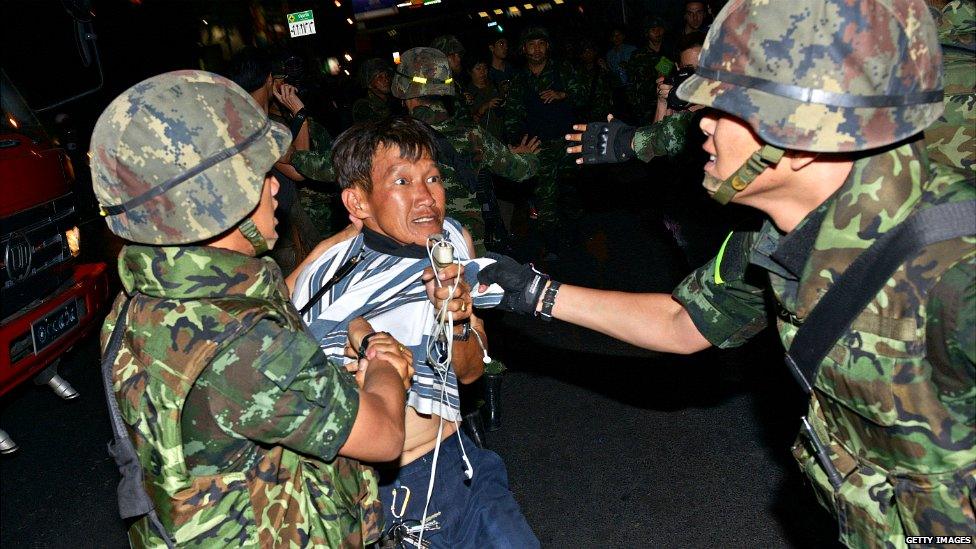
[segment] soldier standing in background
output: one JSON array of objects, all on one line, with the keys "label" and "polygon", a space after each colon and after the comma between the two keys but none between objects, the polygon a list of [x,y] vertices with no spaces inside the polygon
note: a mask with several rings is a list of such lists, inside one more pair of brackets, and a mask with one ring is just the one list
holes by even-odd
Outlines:
[{"label": "soldier standing in background", "polygon": [[518,147],[509,147],[478,125],[458,118],[455,113],[465,106],[446,104],[457,99],[447,58],[441,51],[431,48],[414,48],[404,53],[393,86],[393,95],[404,101],[411,116],[432,126],[439,137],[437,159],[446,193],[446,209],[448,216],[458,220],[471,234],[477,257],[485,254],[486,223],[483,214],[483,206],[477,194],[477,175],[482,169],[514,181],[523,181],[536,175],[539,165],[538,155],[539,140],[524,138]]},{"label": "soldier standing in background", "polygon": [[[412,374],[410,353],[388,336],[371,338],[356,379],[322,354],[288,299],[281,271],[269,258],[256,258],[277,242],[274,213],[278,181],[268,172],[293,141],[286,126],[271,121],[250,94],[229,80],[204,71],[176,71],[142,81],[114,100],[96,122],[90,146],[93,187],[111,231],[130,242],[120,253],[119,269],[123,287],[102,329],[103,371],[116,440],[112,449],[124,477],[118,492],[123,518],[140,517],[128,528],[132,547],[201,545],[359,547],[377,540],[382,521],[375,472],[356,460],[385,461],[397,458],[404,443],[404,393]],[[359,346],[372,329],[360,317],[350,329],[349,344]]]},{"label": "soldier standing in background", "polygon": [[377,58],[370,58],[363,62],[359,69],[359,80],[361,85],[367,92],[366,96],[355,101],[352,107],[352,115],[354,123],[362,122],[384,118],[393,114],[393,110],[390,100],[390,92],[391,80],[393,71],[384,60]]},{"label": "soldier standing in background", "polygon": [[945,95],[944,100],[945,110],[938,120],[925,130],[926,142],[930,159],[948,166],[971,171],[976,170],[976,3],[972,0],[928,0],[939,30],[939,37],[943,51]]},{"label": "soldier standing in background", "polygon": [[674,67],[673,53],[667,35],[665,23],[661,17],[649,17],[644,26],[647,40],[647,45],[633,54],[629,61],[624,64],[630,83],[628,90],[633,111],[636,117],[636,123],[647,124],[653,122],[657,101],[657,92],[656,81],[661,76],[668,76]]},{"label": "soldier standing in background", "polygon": [[[838,520],[840,541],[851,547],[908,547],[908,536],[972,536],[976,528],[976,285],[976,191],[973,174],[928,161],[921,132],[943,112],[942,57],[936,27],[923,0],[797,0],[789,2],[735,0],[722,9],[708,35],[697,73],[679,87],[679,98],[712,108],[700,122],[708,154],[703,185],[721,203],[733,202],[757,208],[770,218],[759,232],[731,232],[714,259],[690,275],[670,294],[631,294],[563,285],[505,258],[479,272],[479,281],[503,285],[510,310],[573,322],[649,349],[679,353],[739,346],[772,323],[787,351],[786,364],[811,400],[792,453],[823,504]],[[632,156],[622,125],[588,125],[581,151],[588,162]]]},{"label": "soldier standing in background", "polygon": [[563,223],[566,212],[557,212],[557,202],[560,197],[559,183],[572,171],[572,161],[565,151],[564,137],[571,129],[578,109],[583,107],[586,98],[584,88],[576,71],[567,62],[550,58],[550,38],[547,30],[540,27],[529,27],[523,31],[520,42],[522,51],[526,59],[526,66],[519,70],[512,79],[505,107],[507,138],[511,142],[527,135],[538,137],[542,142],[538,183],[535,192],[539,226],[545,245],[546,257],[551,260],[558,259],[558,253],[568,234]]}]

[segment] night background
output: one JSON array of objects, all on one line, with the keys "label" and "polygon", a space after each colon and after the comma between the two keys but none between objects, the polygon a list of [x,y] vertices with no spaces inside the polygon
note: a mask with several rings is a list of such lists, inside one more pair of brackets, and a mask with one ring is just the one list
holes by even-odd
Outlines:
[{"label": "night background", "polygon": [[[818,547],[835,545],[836,526],[817,503],[789,453],[806,401],[781,362],[782,349],[772,334],[731,351],[710,350],[687,358],[644,351],[574,326],[501,316],[491,319],[492,354],[508,364],[503,394],[503,429],[487,435],[488,446],[504,458],[515,497],[544,547]],[[554,57],[569,56],[580,39],[591,39],[605,52],[611,27],[626,28],[629,43],[642,46],[641,22],[653,14],[679,26],[684,0],[549,0],[532,4],[478,0],[441,0],[397,8],[391,0],[240,1],[147,0],[3,0],[2,69],[35,111],[100,86],[95,92],[37,114],[50,135],[69,150],[78,178],[74,188],[81,216],[82,260],[107,262],[112,273],[120,242],[105,231],[92,196],[85,158],[92,126],[104,107],[123,90],[148,77],[174,69],[201,68],[219,72],[234,52],[247,45],[289,51],[304,60],[303,98],[312,114],[335,134],[348,125],[350,104],[364,93],[355,78],[360,61],[428,45],[433,37],[451,32],[472,48],[494,32],[506,35],[516,58],[519,32],[529,24],[549,27]],[[0,458],[0,545],[7,547],[124,547],[127,543],[114,498],[118,474],[104,447],[111,435],[99,378],[97,337],[88,337],[61,360],[61,373],[82,393],[79,399],[63,402],[47,389],[28,382],[0,399],[0,426],[20,444],[19,452]],[[609,289],[668,292],[690,271],[660,215],[665,205],[674,203],[649,181],[668,177],[670,166],[634,163],[582,170],[581,200],[588,208],[574,229],[586,237],[578,249],[548,271],[560,281]],[[313,10],[317,34],[290,39],[285,14]],[[96,40],[79,39],[79,31],[94,33]],[[688,216],[706,215],[686,204]]]}]

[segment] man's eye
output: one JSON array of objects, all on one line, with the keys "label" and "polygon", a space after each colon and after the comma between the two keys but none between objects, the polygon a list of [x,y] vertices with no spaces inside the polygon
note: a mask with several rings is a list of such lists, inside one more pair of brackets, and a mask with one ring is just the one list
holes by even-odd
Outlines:
[{"label": "man's eye", "polygon": [[436,183],[440,183],[442,178],[438,175],[433,175],[435,176],[430,176],[427,181],[427,182],[431,184]]},{"label": "man's eye", "polygon": [[396,185],[406,185],[410,182],[405,178],[399,178],[394,181],[395,186]]}]

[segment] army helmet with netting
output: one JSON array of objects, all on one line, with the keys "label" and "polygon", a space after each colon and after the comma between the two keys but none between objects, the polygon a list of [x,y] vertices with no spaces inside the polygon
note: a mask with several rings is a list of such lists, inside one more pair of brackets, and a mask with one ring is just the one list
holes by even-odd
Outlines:
[{"label": "army helmet with netting", "polygon": [[789,1],[733,0],[723,8],[708,32],[697,72],[677,89],[679,98],[726,112],[745,120],[764,141],[779,148],[817,152],[844,152],[872,149],[900,141],[925,129],[943,110],[942,57],[935,26],[924,0],[793,0]]},{"label": "army helmet with netting", "polygon": [[410,99],[425,96],[455,96],[455,88],[451,71],[446,55],[442,51],[432,48],[420,47],[408,50],[401,57],[401,62],[397,68],[392,86],[392,94],[399,99]]},{"label": "army helmet with netting", "polygon": [[364,89],[369,89],[374,78],[379,74],[384,72],[391,73],[393,72],[389,65],[383,60],[379,58],[371,58],[364,61],[359,68],[358,76],[360,84]]},{"label": "army helmet with netting", "polygon": [[456,36],[448,34],[435,37],[431,42],[430,47],[442,51],[445,55],[458,54],[463,56],[466,51],[464,46],[460,40]]},{"label": "army helmet with netting", "polygon": [[285,126],[271,121],[258,103],[245,91],[230,80],[205,71],[183,70],[157,75],[132,86],[111,102],[96,122],[90,148],[93,188],[111,231],[124,239],[146,244],[173,245],[204,241],[236,226],[255,209],[260,200],[266,174],[289,146],[292,137]]}]

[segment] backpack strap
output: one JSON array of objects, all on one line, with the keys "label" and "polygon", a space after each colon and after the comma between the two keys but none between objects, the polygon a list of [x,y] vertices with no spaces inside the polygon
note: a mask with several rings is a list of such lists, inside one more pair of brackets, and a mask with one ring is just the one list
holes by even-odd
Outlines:
[{"label": "backpack strap", "polygon": [[113,388],[112,377],[114,363],[120,349],[129,307],[133,297],[128,297],[121,308],[101,362],[103,386],[108,406],[114,441],[108,442],[108,452],[114,459],[122,477],[117,490],[120,517],[124,519],[146,516],[150,525],[163,540],[168,548],[174,548],[175,544],[164,528],[145,489],[144,482],[144,473],[134,447],[126,429]]},{"label": "backpack strap", "polygon": [[811,393],[823,359],[895,272],[904,262],[927,246],[938,242],[976,234],[976,201],[939,204],[913,213],[904,221],[883,235],[858,257],[835,282],[814,308],[799,329],[784,358],[794,376],[805,392]]}]

